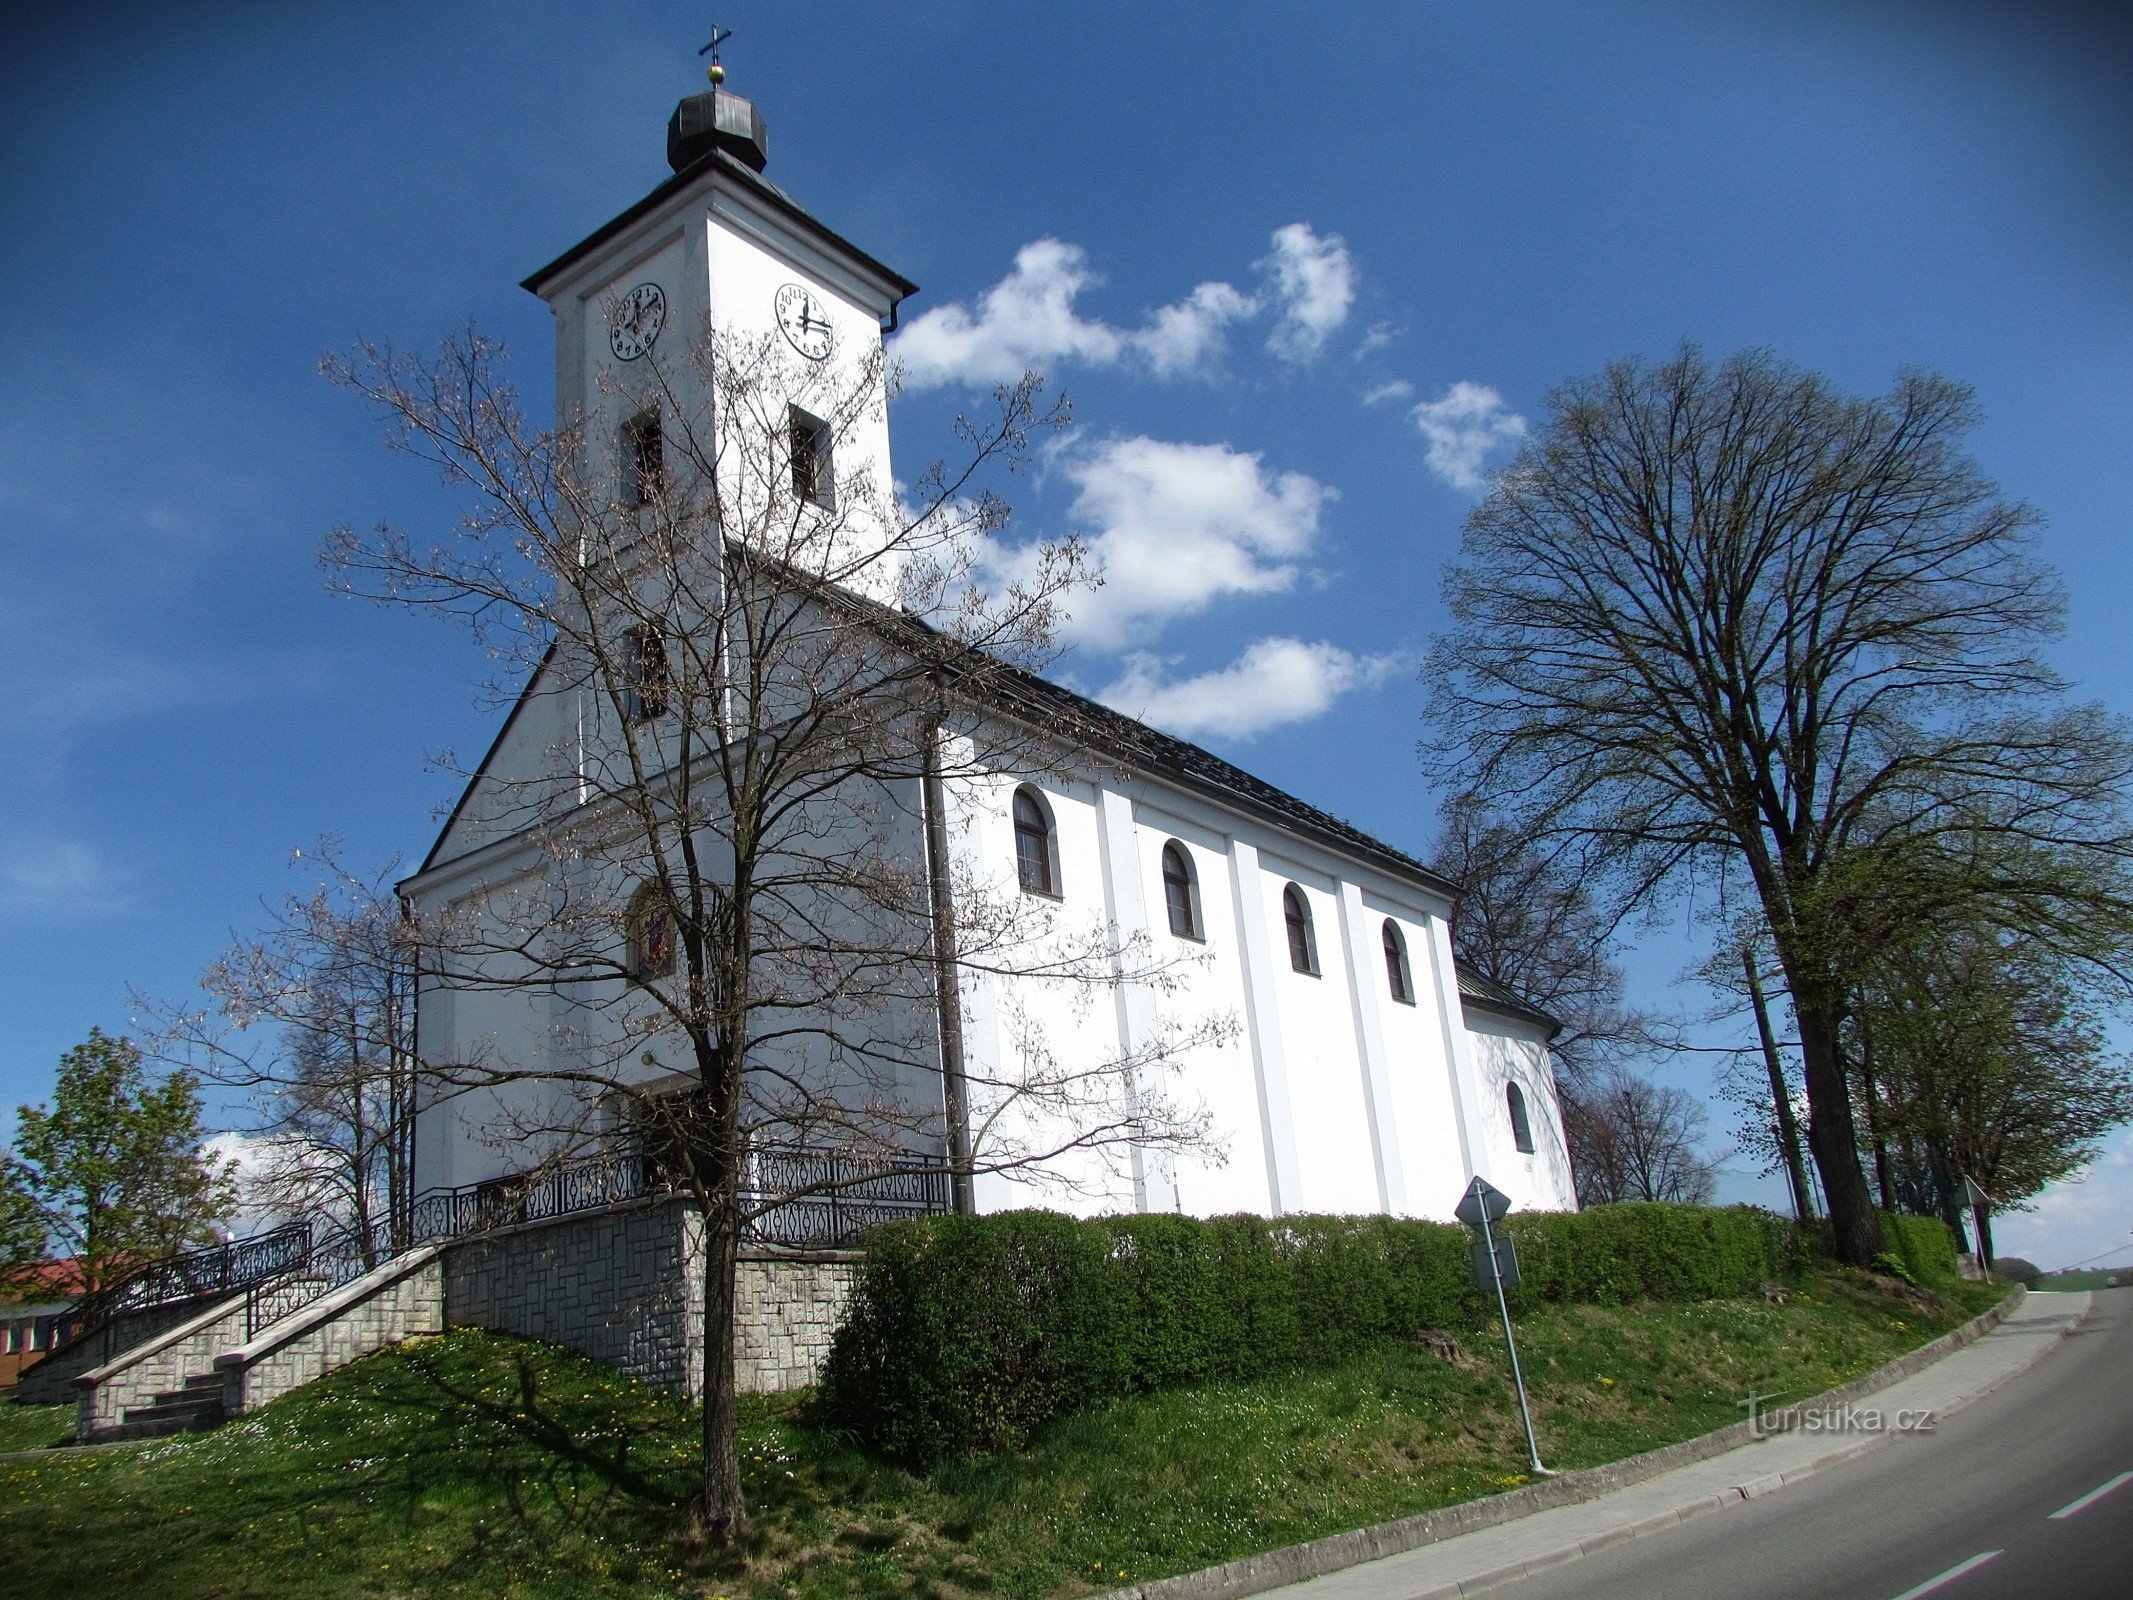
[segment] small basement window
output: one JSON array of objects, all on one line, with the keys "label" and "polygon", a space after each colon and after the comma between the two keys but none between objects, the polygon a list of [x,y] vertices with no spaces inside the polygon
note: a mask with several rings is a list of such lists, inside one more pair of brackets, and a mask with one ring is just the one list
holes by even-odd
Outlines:
[{"label": "small basement window", "polygon": [[834,468],[830,425],[795,406],[789,406],[789,429],[793,492],[799,500],[827,509],[834,509]]}]

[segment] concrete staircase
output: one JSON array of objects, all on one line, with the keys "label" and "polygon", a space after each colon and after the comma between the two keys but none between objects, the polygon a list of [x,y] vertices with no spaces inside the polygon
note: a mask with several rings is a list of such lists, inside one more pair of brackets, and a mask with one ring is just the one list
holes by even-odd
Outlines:
[{"label": "concrete staircase", "polygon": [[126,1407],[123,1421],[103,1436],[110,1439],[144,1439],[212,1429],[224,1420],[222,1375],[212,1371],[187,1377],[180,1389],[156,1391],[149,1405]]},{"label": "concrete staircase", "polygon": [[441,1245],[414,1247],[347,1281],[311,1273],[283,1278],[228,1298],[72,1380],[78,1394],[77,1439],[82,1442],[150,1438],[211,1429],[352,1360],[413,1334],[438,1331],[444,1326]]}]

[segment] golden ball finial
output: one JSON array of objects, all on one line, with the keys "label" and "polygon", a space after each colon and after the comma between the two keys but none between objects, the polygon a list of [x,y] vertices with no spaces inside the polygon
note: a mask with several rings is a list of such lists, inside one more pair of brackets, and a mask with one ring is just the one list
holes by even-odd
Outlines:
[{"label": "golden ball finial", "polygon": [[707,70],[707,79],[715,86],[723,83],[726,76],[725,69],[719,64],[714,62]]}]

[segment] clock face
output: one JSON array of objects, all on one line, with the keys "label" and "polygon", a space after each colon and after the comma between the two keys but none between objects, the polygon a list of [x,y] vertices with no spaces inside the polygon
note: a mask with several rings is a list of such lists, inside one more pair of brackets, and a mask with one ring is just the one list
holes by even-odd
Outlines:
[{"label": "clock face", "polygon": [[800,284],[787,284],[776,292],[775,306],[778,323],[788,341],[806,358],[818,361],[828,357],[833,341],[833,332],[827,313],[827,304],[816,292]]},{"label": "clock face", "polygon": [[650,349],[663,329],[667,314],[666,298],[659,284],[645,281],[623,294],[615,309],[610,328],[611,350],[620,361],[633,361]]}]

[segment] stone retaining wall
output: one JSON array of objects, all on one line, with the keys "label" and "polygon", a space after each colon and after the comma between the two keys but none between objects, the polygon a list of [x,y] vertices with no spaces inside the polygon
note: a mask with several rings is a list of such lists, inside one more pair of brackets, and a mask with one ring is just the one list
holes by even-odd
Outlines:
[{"label": "stone retaining wall", "polygon": [[[666,1197],[500,1230],[447,1245],[443,1256],[445,1321],[559,1343],[589,1354],[641,1380],[693,1395],[700,1394],[703,1283],[700,1220],[685,1201]],[[814,1383],[846,1307],[859,1258],[848,1252],[796,1253],[747,1252],[739,1265],[735,1376],[741,1392],[773,1392]]]},{"label": "stone retaining wall", "polygon": [[684,1203],[663,1198],[499,1230],[450,1244],[444,1254],[444,1306],[448,1326],[471,1326],[570,1346],[650,1383],[692,1393],[701,1350],[700,1249],[688,1248],[698,1235],[696,1220]]},{"label": "stone retaining wall", "polygon": [[212,1368],[222,1376],[223,1415],[234,1418],[356,1359],[415,1334],[439,1331],[444,1325],[443,1275],[438,1247],[429,1245],[402,1255],[274,1322],[254,1340],[216,1356]]},{"label": "stone retaining wall", "polygon": [[857,1275],[859,1256],[850,1252],[807,1255],[753,1255],[742,1258],[737,1275],[736,1379],[742,1393],[772,1393],[811,1385],[818,1380],[835,1334],[844,1319]]},{"label": "stone retaining wall", "polygon": [[189,1377],[209,1372],[216,1357],[245,1339],[246,1295],[241,1292],[216,1302],[188,1320],[133,1346],[113,1361],[78,1376],[72,1392],[78,1407],[76,1437],[83,1444],[109,1438],[124,1424],[127,1408],[150,1405],[158,1392],[181,1389]]},{"label": "stone retaining wall", "polygon": [[17,1403],[36,1405],[76,1403],[80,1394],[73,1380],[79,1375],[113,1361],[133,1347],[197,1316],[203,1310],[228,1297],[223,1293],[126,1313],[114,1318],[106,1328],[84,1340],[54,1352],[24,1372],[8,1396]]}]

